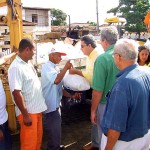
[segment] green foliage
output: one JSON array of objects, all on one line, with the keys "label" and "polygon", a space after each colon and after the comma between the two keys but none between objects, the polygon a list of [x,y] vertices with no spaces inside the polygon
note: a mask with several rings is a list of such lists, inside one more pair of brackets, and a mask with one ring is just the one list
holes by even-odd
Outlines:
[{"label": "green foliage", "polygon": [[119,6],[108,11],[108,13],[114,13],[114,15],[119,14],[120,14],[120,17],[124,17],[127,21],[126,26],[125,24],[125,29],[130,32],[137,32],[140,36],[140,32],[145,32],[146,30],[147,32],[146,27],[143,21],[144,21],[145,16],[149,10],[150,7],[149,0],[119,0]]},{"label": "green foliage", "polygon": [[97,23],[93,22],[87,21],[88,24],[90,24],[90,26],[97,26]]},{"label": "green foliage", "polygon": [[57,26],[62,25],[66,25],[66,22],[67,14],[65,13],[61,10],[53,8],[52,10],[51,8],[51,15],[52,21],[52,25]]}]

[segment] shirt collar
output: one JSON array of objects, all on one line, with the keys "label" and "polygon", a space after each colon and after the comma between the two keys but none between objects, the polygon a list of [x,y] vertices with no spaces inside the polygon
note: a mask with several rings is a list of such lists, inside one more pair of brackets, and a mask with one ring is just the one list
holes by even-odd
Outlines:
[{"label": "shirt collar", "polygon": [[114,43],[112,46],[111,44],[105,52],[107,51],[107,52],[112,50],[113,48],[114,50]]},{"label": "shirt collar", "polygon": [[93,49],[93,50],[88,57],[91,58],[94,56],[96,49]]},{"label": "shirt collar", "polygon": [[17,55],[16,58],[17,61],[21,63],[27,64],[29,63],[27,63],[23,60]]},{"label": "shirt collar", "polygon": [[128,67],[127,67],[121,71],[115,76],[118,77],[119,77],[126,72],[128,72],[132,70],[138,66],[138,64],[134,64],[132,65]]},{"label": "shirt collar", "polygon": [[48,62],[51,66],[55,68],[57,65],[52,62],[49,60]]}]

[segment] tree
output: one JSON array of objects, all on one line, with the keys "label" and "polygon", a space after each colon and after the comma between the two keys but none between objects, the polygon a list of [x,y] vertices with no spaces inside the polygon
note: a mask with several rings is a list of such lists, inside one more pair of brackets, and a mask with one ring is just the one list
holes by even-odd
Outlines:
[{"label": "tree", "polygon": [[97,24],[98,23],[88,21],[86,22],[92,26],[96,26]]},{"label": "tree", "polygon": [[143,21],[145,16],[149,10],[150,4],[149,5],[149,0],[119,0],[119,4],[118,7],[113,8],[108,11],[108,13],[114,13],[114,15],[119,14],[120,14],[120,17],[124,17],[127,21],[126,26],[125,24],[125,29],[130,32],[136,32],[139,36],[140,39],[140,32],[145,32],[146,30],[147,32],[146,27]]},{"label": "tree", "polygon": [[62,25],[66,25],[66,22],[67,14],[65,13],[61,10],[53,8],[52,10],[51,8],[51,15],[52,21],[52,25],[57,26]]}]

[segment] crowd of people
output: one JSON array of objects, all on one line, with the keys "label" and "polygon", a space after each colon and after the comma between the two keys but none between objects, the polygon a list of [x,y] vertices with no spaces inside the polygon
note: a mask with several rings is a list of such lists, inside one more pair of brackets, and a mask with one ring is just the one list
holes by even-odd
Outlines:
[{"label": "crowd of people", "polygon": [[[67,61],[63,69],[61,71],[57,66],[60,62],[62,58],[66,53],[54,47],[50,49],[48,54],[49,58],[48,62],[42,65],[41,74],[41,80],[39,80],[36,71],[30,61],[35,53],[35,45],[30,39],[22,39],[20,42],[16,58],[12,62],[8,70],[8,77],[9,85],[15,107],[16,115],[20,125],[20,150],[40,150],[42,142],[43,129],[42,118],[42,114],[45,114],[46,131],[48,135],[47,140],[47,150],[59,150],[63,149],[61,142],[61,123],[60,104],[63,95],[74,99],[80,99],[81,96],[78,92],[73,95],[67,92],[63,87],[63,83],[62,80],[68,70],[70,74],[77,74],[87,79],[90,84],[91,89],[87,92],[91,94],[91,121],[92,125],[91,134],[91,145],[82,148],[86,150],[149,150],[150,140],[150,67],[149,69],[150,62],[150,49],[146,46],[139,46],[137,42],[131,39],[118,39],[118,30],[114,27],[104,27],[100,32],[100,38],[99,43],[102,47],[100,51],[97,48],[96,41],[92,35],[86,35],[81,38],[81,50],[87,57],[86,68],[82,71],[74,68],[70,61]],[[2,83],[0,82],[0,150],[12,150],[12,144],[10,135],[8,131],[8,115],[6,109],[6,99]],[[0,59],[0,64],[4,63],[17,53],[13,53],[8,56],[2,56]]]}]

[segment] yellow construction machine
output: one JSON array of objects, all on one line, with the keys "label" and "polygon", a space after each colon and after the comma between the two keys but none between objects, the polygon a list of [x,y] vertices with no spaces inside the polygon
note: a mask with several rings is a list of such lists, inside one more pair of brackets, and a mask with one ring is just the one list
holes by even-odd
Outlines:
[{"label": "yellow construction machine", "polygon": [[[22,39],[23,35],[22,17],[22,9],[21,0],[0,0],[0,7],[8,6],[7,7],[7,15],[5,16],[0,16],[0,22],[5,24],[7,23],[8,28],[9,26],[10,46],[10,53],[13,49],[13,47],[14,47],[18,48],[20,40]],[[16,133],[17,129],[15,113],[14,108],[14,102],[13,104],[11,96],[7,79],[7,76],[5,76],[5,79],[2,79],[4,87],[6,94],[6,106],[8,113],[8,120],[9,128],[12,133]],[[10,63],[6,65],[8,65],[12,62],[10,60]]]}]

